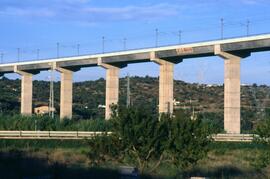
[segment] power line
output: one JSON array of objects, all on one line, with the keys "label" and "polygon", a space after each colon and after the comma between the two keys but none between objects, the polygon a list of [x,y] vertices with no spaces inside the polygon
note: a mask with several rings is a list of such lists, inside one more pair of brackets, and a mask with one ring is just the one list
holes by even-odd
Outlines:
[{"label": "power line", "polygon": [[57,42],[57,58],[61,57],[60,56],[60,51],[59,53],[60,48],[60,44],[61,43]]},{"label": "power line", "polygon": [[224,37],[224,20],[225,19],[221,18],[221,39],[225,38]]},{"label": "power line", "polygon": [[105,38],[106,37],[102,36],[102,53],[105,53]]},{"label": "power line", "polygon": [[251,21],[247,20],[246,28],[247,32],[247,36],[249,36],[250,28],[250,22]]},{"label": "power line", "polygon": [[155,30],[155,46],[158,47],[159,33],[159,31],[157,27]]},{"label": "power line", "polygon": [[178,41],[179,39],[179,44],[181,44],[182,38],[182,31],[180,29],[178,32],[178,39],[179,37]]},{"label": "power line", "polygon": [[[237,26],[242,28],[245,27],[246,31],[245,35],[248,36],[250,35],[250,19],[246,20],[246,22],[242,21],[225,22],[223,18],[220,19],[221,23],[220,27],[216,24],[215,26],[211,26],[211,29],[208,24],[207,27],[188,29],[187,29],[183,31],[182,30],[171,32],[173,31],[160,32],[158,28],[155,29],[155,45],[156,47],[160,46],[160,38],[163,36],[169,36],[171,35],[178,36],[178,43],[181,44],[182,42],[182,34],[183,32],[187,33],[202,32],[207,30],[207,32],[220,28],[220,33],[221,39],[224,39],[224,28],[233,28]],[[60,47],[63,48],[72,48],[76,49],[77,46],[77,55],[80,55],[80,44],[74,45],[64,45],[60,46],[58,42],[57,49],[57,58],[60,58]],[[106,37],[106,42],[107,42],[111,43],[116,41],[120,42],[121,41],[123,45],[118,47],[119,49],[123,48],[122,49],[126,50],[126,45],[127,38],[121,38],[107,39]],[[143,35],[137,35],[133,37],[129,37],[129,39],[134,39],[138,40],[138,37],[142,37],[144,41],[140,41],[140,43],[143,43],[144,47],[149,47],[152,45],[147,45],[147,40],[145,39],[152,39],[151,35],[145,36],[147,35],[141,36]],[[21,58],[22,53],[27,53],[36,54],[36,59],[39,59],[37,50],[29,51],[30,50],[25,51],[21,51],[21,49],[17,49],[17,60],[20,61],[22,57]],[[252,24],[256,24],[264,22],[269,21],[270,19],[266,19],[264,18],[265,19],[253,20],[252,19]],[[102,40],[102,53],[105,53],[105,38],[103,35]],[[52,50],[52,48],[47,48],[48,50]],[[91,44],[93,43],[87,42],[87,44]],[[215,35],[216,31],[212,34]],[[167,43],[171,45],[171,42]],[[46,50],[44,47],[43,51]],[[133,43],[137,45],[139,44],[135,43]]]},{"label": "power line", "polygon": [[4,53],[1,53],[1,63],[3,64]]},{"label": "power line", "polygon": [[40,56],[40,49],[37,49],[37,60],[39,60]]},{"label": "power line", "polygon": [[21,49],[19,48],[17,48],[17,61],[20,62],[21,54]]},{"label": "power line", "polygon": [[49,117],[50,115],[53,119],[54,117],[54,109],[55,111],[54,106],[54,71],[52,67],[50,71],[51,72],[50,75],[50,91],[49,106]]},{"label": "power line", "polygon": [[80,53],[80,44],[77,44],[77,54],[79,57]]},{"label": "power line", "polygon": [[127,99],[126,103],[127,107],[130,107],[131,100],[130,95],[130,78],[128,73],[127,76]]},{"label": "power line", "polygon": [[125,37],[123,40],[123,50],[126,50],[126,45],[127,39]]}]

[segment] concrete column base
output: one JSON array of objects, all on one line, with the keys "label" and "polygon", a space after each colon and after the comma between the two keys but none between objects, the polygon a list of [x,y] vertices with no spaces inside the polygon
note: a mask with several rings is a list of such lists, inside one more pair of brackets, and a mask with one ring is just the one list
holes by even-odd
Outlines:
[{"label": "concrete column base", "polygon": [[[156,58],[155,53],[151,53],[150,56],[151,56],[151,60],[160,66],[159,85],[159,113],[167,113],[172,114],[173,112],[174,105],[173,103],[174,97],[173,93],[174,87],[174,63],[167,61],[162,59]],[[180,63],[183,60],[179,60]]]},{"label": "concrete column base", "polygon": [[21,71],[17,69],[17,66],[15,66],[14,71],[16,73],[20,75],[21,75],[21,114],[24,115],[32,115],[32,103],[33,85],[32,76],[34,76],[30,73],[26,73],[28,72]]},{"label": "concrete column base", "polygon": [[106,71],[106,103],[105,101],[106,106],[105,119],[109,119],[111,116],[112,111],[111,110],[111,105],[118,105],[119,95],[119,73],[120,69],[118,68],[108,68]]},{"label": "concrete column base", "polygon": [[240,83],[240,58],[231,58],[229,59],[224,61],[224,69],[225,73],[224,78],[224,128],[227,133],[235,133],[239,134],[240,132],[241,127],[240,122],[241,118],[240,113]]},{"label": "concrete column base", "polygon": [[24,115],[32,115],[32,97],[33,89],[32,74],[24,74],[23,76],[22,74],[21,86],[22,90],[21,91],[21,114]]},{"label": "concrete column base", "polygon": [[72,117],[72,113],[73,95],[73,71],[63,68],[57,67],[54,69],[61,73],[61,83],[60,102],[60,119],[65,119],[63,118],[71,119]]},{"label": "concrete column base", "polygon": [[241,57],[236,55],[221,51],[220,45],[216,45],[218,46],[215,46],[215,54],[219,56],[224,59],[224,129],[227,133],[231,133],[240,134],[241,130],[241,120],[240,111],[241,107],[240,103],[241,99],[240,100],[241,95],[240,90],[240,65]]},{"label": "concrete column base", "polygon": [[113,105],[118,105],[119,95],[119,73],[120,69],[119,67],[104,63],[103,63],[101,59],[100,58],[97,64],[105,69],[106,69],[106,89],[105,112],[105,119],[108,120],[109,120],[112,114],[111,107]]}]

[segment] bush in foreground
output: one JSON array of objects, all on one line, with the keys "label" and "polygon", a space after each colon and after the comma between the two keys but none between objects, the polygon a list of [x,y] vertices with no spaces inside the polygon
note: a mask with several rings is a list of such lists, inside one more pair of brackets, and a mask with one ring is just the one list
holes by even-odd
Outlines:
[{"label": "bush in foreground", "polygon": [[180,169],[184,169],[188,167],[196,164],[202,158],[206,157],[209,147],[210,140],[208,137],[210,133],[209,132],[207,126],[204,125],[201,120],[191,120],[187,115],[176,114],[176,117],[172,118],[171,122],[170,133],[168,143],[169,143],[167,148],[171,162]]},{"label": "bush in foreground", "polygon": [[266,150],[260,151],[259,153],[254,160],[251,161],[251,165],[253,165],[256,169],[260,170],[270,165],[270,151],[269,153],[270,145],[270,118],[260,121],[255,131],[255,135],[256,134],[259,136],[255,138],[254,142],[257,143],[262,144],[266,146]]},{"label": "bush in foreground", "polygon": [[160,117],[150,115],[148,112],[142,109],[128,108],[123,108],[114,110],[111,121],[113,126],[112,130],[113,134],[109,137],[102,136],[96,137],[91,141],[89,157],[91,161],[100,161],[95,163],[114,161],[122,162],[128,164],[135,165],[142,173],[146,170],[149,172],[155,171],[162,163],[168,162],[175,165],[181,170],[194,165],[201,159],[205,157],[208,151],[208,145],[210,142],[206,129],[200,120],[193,121],[185,115],[177,114],[175,118],[165,114]]}]

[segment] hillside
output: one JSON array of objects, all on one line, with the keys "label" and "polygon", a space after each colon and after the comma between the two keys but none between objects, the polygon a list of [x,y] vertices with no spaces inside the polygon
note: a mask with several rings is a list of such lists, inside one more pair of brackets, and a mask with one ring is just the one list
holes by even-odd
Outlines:
[{"label": "hillside", "polygon": [[[196,115],[203,117],[205,115],[222,120],[223,116],[223,86],[221,85],[192,84],[177,80],[175,80],[174,94],[175,100],[179,102],[175,107],[175,111],[180,109],[192,111]],[[105,81],[103,78],[93,81],[78,82],[74,83],[74,87],[73,98],[74,102],[73,106],[74,114],[74,118],[81,119],[94,119],[103,117],[104,109],[98,107],[99,104],[104,105],[105,97]],[[251,86],[241,86],[242,117],[243,121],[250,121],[251,125],[268,114],[267,110],[270,105],[269,97],[270,87],[265,85],[259,86],[255,84]],[[149,108],[156,112],[158,103],[158,78],[148,77],[135,77],[130,77],[131,104],[134,106],[144,106]],[[10,80],[6,78],[2,78],[0,81],[0,110],[4,113],[19,113],[20,103],[20,80]],[[41,104],[47,105],[49,97],[49,83],[45,81],[34,81],[33,96],[33,106],[43,105]],[[126,78],[120,78],[120,98],[119,105],[126,105]],[[59,110],[60,82],[55,82],[55,105],[58,112]]]}]

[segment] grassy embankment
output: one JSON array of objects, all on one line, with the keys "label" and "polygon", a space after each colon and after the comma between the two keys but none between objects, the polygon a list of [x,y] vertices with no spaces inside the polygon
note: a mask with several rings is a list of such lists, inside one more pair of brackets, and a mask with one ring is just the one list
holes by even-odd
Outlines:
[{"label": "grassy embankment", "polygon": [[[87,177],[106,178],[117,178],[118,174],[116,169],[123,164],[117,163],[105,163],[101,168],[91,168],[87,153],[89,148],[86,140],[0,140],[0,173],[7,178],[18,178],[30,176],[58,176],[61,178]],[[210,151],[207,158],[201,161],[194,167],[182,172],[182,177],[193,176],[205,176],[213,178],[267,178],[270,174],[270,167],[260,171],[255,169],[251,164],[262,150],[267,150],[265,146],[260,145],[253,143],[213,143],[210,148]],[[110,130],[111,126],[110,122],[102,120],[91,120],[71,121],[67,120],[61,123],[56,119],[51,119],[47,117],[31,117],[9,116],[0,116],[0,130],[35,130],[36,127],[39,130],[68,130],[99,131]],[[148,174],[152,177],[159,178],[172,178],[180,172],[171,165],[165,163],[158,168],[155,173]]]},{"label": "grassy embankment", "polygon": [[[108,177],[108,172],[111,178],[118,178],[117,167],[123,165],[118,163],[105,163],[101,168],[91,168],[87,154],[88,148],[87,141],[82,140],[78,141],[42,140],[1,140],[0,143],[1,150],[0,155],[1,167],[1,172],[7,176],[15,175],[11,170],[16,170],[16,176],[20,176],[55,175],[67,178],[74,176],[81,176],[105,178]],[[270,167],[260,171],[255,169],[251,164],[260,151],[267,149],[264,146],[252,143],[213,143],[210,148],[210,151],[207,158],[199,162],[196,166],[185,171],[180,174],[184,177],[191,176],[207,176],[213,178],[267,178],[270,174]],[[163,164],[157,170],[154,174],[148,174],[152,177],[157,178],[173,178],[179,171],[171,165]]]}]

